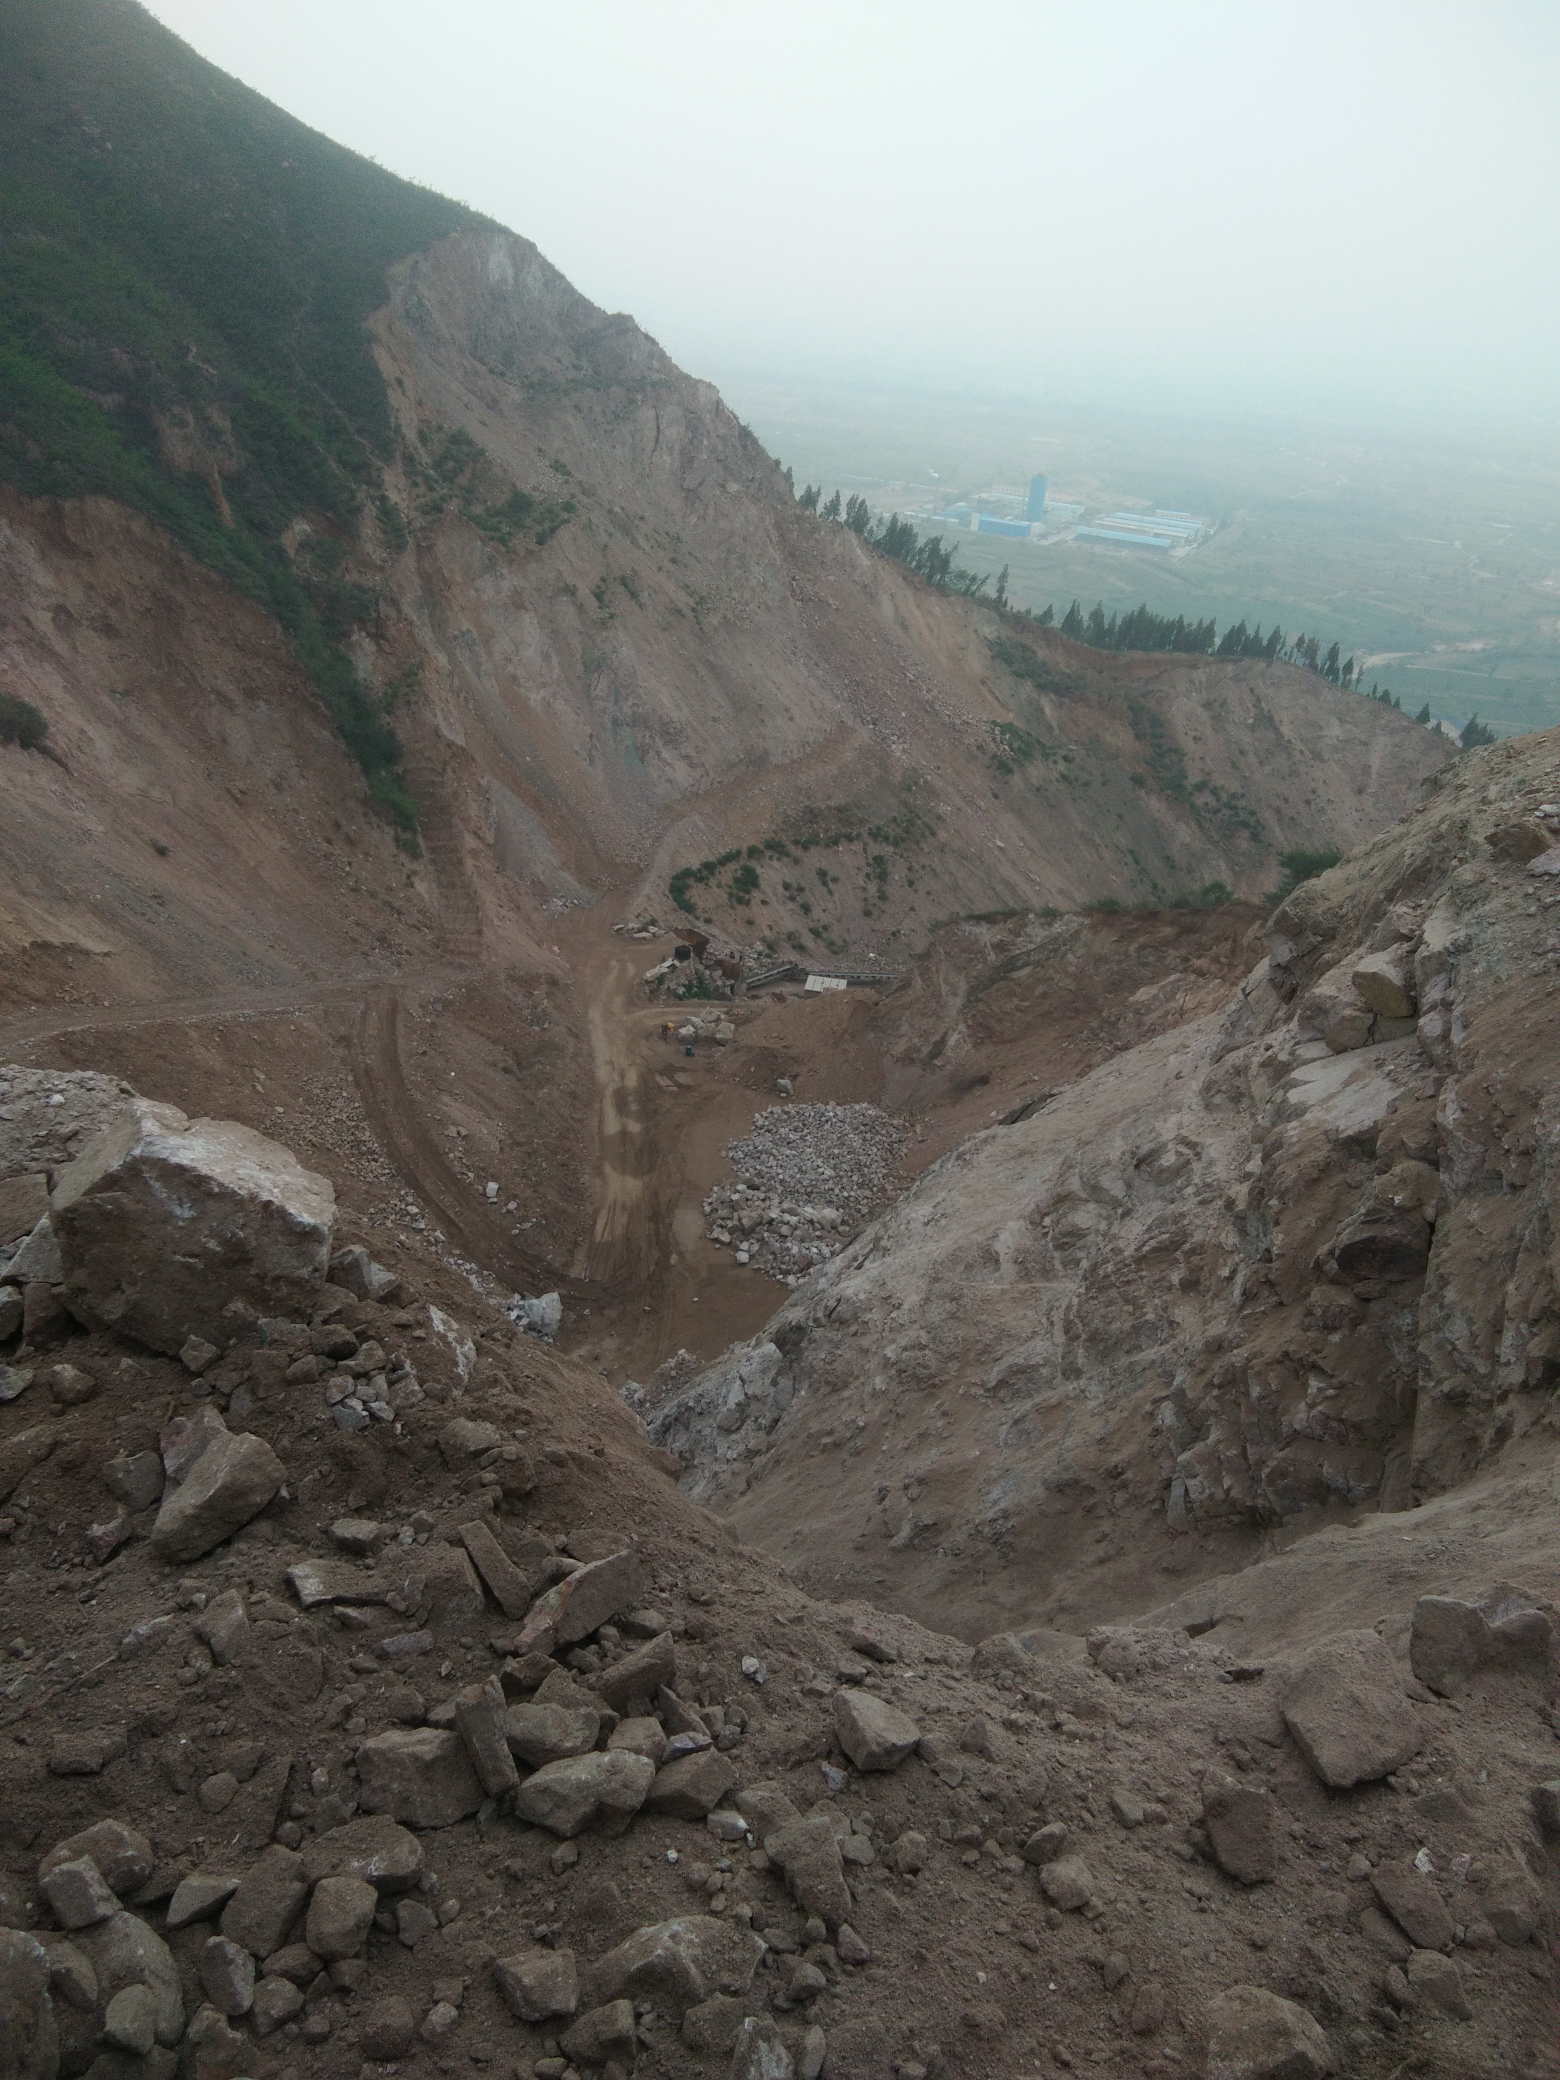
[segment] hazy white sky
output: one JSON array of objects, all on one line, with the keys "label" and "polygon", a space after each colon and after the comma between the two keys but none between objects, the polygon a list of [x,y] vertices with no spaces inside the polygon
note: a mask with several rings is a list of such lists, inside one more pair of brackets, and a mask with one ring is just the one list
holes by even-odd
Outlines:
[{"label": "hazy white sky", "polygon": [[212,60],[330,136],[487,212],[531,238],[584,292],[609,309],[630,311],[688,368],[717,377],[740,368],[874,374],[965,389],[979,382],[1130,405],[1458,408],[1560,416],[1560,9],[1550,0],[1069,0],[988,0],[976,9],[898,0],[310,0],[150,0],[155,14]]}]

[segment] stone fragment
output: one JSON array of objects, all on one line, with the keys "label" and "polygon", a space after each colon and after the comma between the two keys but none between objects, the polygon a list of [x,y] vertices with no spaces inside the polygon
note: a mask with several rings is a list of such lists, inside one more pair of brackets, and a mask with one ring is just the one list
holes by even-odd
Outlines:
[{"label": "stone fragment", "polygon": [[1309,1651],[1293,1670],[1280,1698],[1284,1719],[1304,1758],[1324,1784],[1339,1790],[1387,1776],[1418,1752],[1422,1738],[1389,1648],[1374,1631],[1360,1631],[1344,1634]]},{"label": "stone fragment", "polygon": [[154,1506],[161,1496],[164,1480],[162,1463],[157,1453],[149,1450],[133,1454],[120,1454],[103,1466],[100,1476],[112,1495],[128,1509],[138,1511]]},{"label": "stone fragment", "polygon": [[247,1613],[238,1590],[229,1589],[212,1598],[204,1611],[194,1614],[191,1624],[195,1636],[209,1649],[213,1661],[219,1668],[234,1665],[242,1660],[250,1635]]},{"label": "stone fragment", "polygon": [[739,1812],[760,1842],[765,1841],[769,1835],[801,1818],[799,1810],[779,1783],[767,1780],[738,1790],[734,1802]]},{"label": "stone fragment", "polygon": [[302,1852],[306,1880],[313,1885],[330,1876],[346,1876],[364,1880],[382,1893],[398,1893],[415,1888],[424,1870],[424,1851],[416,1835],[387,1815],[375,1814],[335,1827],[307,1844]]},{"label": "stone fragment", "polygon": [[1495,859],[1523,866],[1541,857],[1554,846],[1554,834],[1536,818],[1523,816],[1508,820],[1486,834],[1485,842]]},{"label": "stone fragment", "polygon": [[1078,1911],[1098,1903],[1098,1891],[1093,1875],[1080,1858],[1065,1855],[1039,1867],[1040,1887],[1049,1901],[1062,1912]]},{"label": "stone fragment", "polygon": [[614,2059],[633,2060],[637,2050],[634,2005],[628,1999],[618,1999],[589,2010],[561,2034],[559,2042],[562,2054],[583,2067],[600,2067]]},{"label": "stone fragment", "polygon": [[356,1518],[342,1518],[334,1521],[329,1528],[329,1535],[334,1545],[340,1550],[361,1558],[369,1557],[376,1551],[381,1539],[381,1527],[375,1520]]},{"label": "stone fragment", "polygon": [[248,2013],[253,2002],[256,1980],[256,1960],[247,1948],[219,1934],[210,1938],[200,1951],[199,1966],[201,1982],[209,2001],[222,2015],[231,2018]]},{"label": "stone fragment", "polygon": [[416,2034],[416,2021],[410,2005],[402,1996],[382,1997],[367,2010],[359,2030],[359,2046],[370,2058],[384,2061],[401,2059],[410,2050]]},{"label": "stone fragment", "polygon": [[57,1843],[39,1863],[40,1881],[59,1865],[88,1857],[114,1893],[124,1896],[144,1886],[152,1875],[155,1859],[151,1842],[144,1834],[118,1819],[104,1819]]},{"label": "stone fragment", "polygon": [[377,1303],[387,1302],[394,1296],[401,1284],[399,1276],[377,1263],[361,1245],[347,1245],[331,1254],[328,1266],[330,1282],[362,1300]]},{"label": "stone fragment", "polygon": [[532,1602],[532,1578],[515,1565],[503,1549],[491,1528],[483,1522],[477,1521],[461,1525],[459,1535],[471,1560],[505,1615],[513,1619],[523,1619]]},{"label": "stone fragment", "polygon": [[8,1283],[21,1288],[33,1283],[56,1287],[61,1284],[64,1275],[58,1234],[47,1215],[36,1223],[8,1264],[6,1274]]},{"label": "stone fragment", "polygon": [[367,1572],[344,1561],[323,1560],[293,1563],[286,1570],[286,1578],[302,1609],[312,1609],[328,1603],[353,1604],[385,1604],[404,1579],[392,1569]]},{"label": "stone fragment", "polygon": [[459,2010],[451,2001],[437,2000],[429,2011],[419,2028],[418,2035],[423,2041],[436,2044],[446,2039],[458,2024]]},{"label": "stone fragment", "polygon": [[1321,2027],[1305,2009],[1261,1987],[1245,1985],[1230,1988],[1210,2001],[1207,2012],[1208,2080],[1319,2080],[1336,2069],[1332,2049]]},{"label": "stone fragment", "polygon": [[96,1973],[85,1953],[74,1943],[63,1937],[45,1936],[40,1938],[48,1955],[51,1994],[64,2000],[67,2005],[81,2012],[91,2013],[99,2006]]},{"label": "stone fragment", "polygon": [[1411,1947],[1395,1923],[1372,1904],[1361,1911],[1358,1924],[1360,1933],[1371,1945],[1398,1964],[1406,1963]]},{"label": "stone fragment", "polygon": [[502,1446],[506,1435],[491,1423],[461,1418],[446,1423],[439,1433],[438,1441],[441,1453],[451,1470],[460,1470],[470,1461]]},{"label": "stone fragment", "polygon": [[280,1949],[306,1901],[309,1889],[301,1856],[274,1842],[241,1878],[220,1919],[220,1932],[261,1959]]},{"label": "stone fragment", "polygon": [[595,1746],[600,1729],[600,1714],[593,1705],[571,1706],[536,1702],[509,1706],[504,1715],[505,1736],[510,1752],[534,1769],[550,1763],[589,1753]]},{"label": "stone fragment", "polygon": [[586,1565],[545,1592],[532,1606],[515,1639],[516,1655],[537,1651],[550,1654],[558,1647],[580,1642],[619,1611],[633,1606],[642,1594],[642,1566],[637,1553],[626,1550]]},{"label": "stone fragment", "polygon": [[1271,1795],[1211,1770],[1204,1778],[1202,1790],[1203,1819],[1216,1860],[1227,1874],[1248,1885],[1273,1881],[1277,1874],[1277,1839],[1274,1802]]},{"label": "stone fragment", "polygon": [[902,1875],[914,1875],[926,1867],[928,1852],[927,1838],[917,1830],[906,1830],[892,1844],[889,1856],[894,1868]]},{"label": "stone fragment", "polygon": [[728,1995],[718,1994],[710,1999],[689,2008],[683,2016],[680,2035],[685,2047],[696,2055],[706,2057],[728,2057],[744,2016],[743,2003]]},{"label": "stone fragment", "polygon": [[493,1961],[494,1979],[503,1998],[517,2018],[527,2022],[539,2022],[554,2016],[572,2016],[579,2002],[579,1985],[574,1953],[568,1949],[552,1950],[539,1947]]},{"label": "stone fragment", "polygon": [[59,2066],[59,2037],[50,1992],[49,1958],[41,1943],[31,1934],[0,1926],[0,2071],[10,2080],[55,2080]]},{"label": "stone fragment", "polygon": [[114,1731],[60,1731],[52,1736],[46,1755],[46,1767],[51,1775],[62,1777],[97,1776],[109,1762],[126,1754],[127,1745],[123,1735]]},{"label": "stone fragment", "polygon": [[656,1696],[662,1687],[675,1688],[676,1670],[674,1642],[670,1631],[664,1631],[603,1671],[595,1682],[595,1688],[608,1708],[626,1716],[634,1705],[643,1706]]},{"label": "stone fragment", "polygon": [[1415,1949],[1410,1956],[1405,1972],[1408,1989],[1414,2003],[1459,2021],[1471,2021],[1473,2012],[1463,1987],[1460,1971],[1454,1959],[1431,1949]]},{"label": "stone fragment", "polygon": [[151,2052],[157,2039],[157,2003],[151,1990],[143,1984],[122,1987],[108,2002],[104,2013],[103,2034],[109,2044],[137,2058],[143,2058]]},{"label": "stone fragment", "polygon": [[1454,1936],[1453,1918],[1431,1879],[1407,1862],[1382,1862],[1372,1874],[1371,1887],[1378,1901],[1416,1947],[1441,1950],[1450,1946]]},{"label": "stone fragment", "polygon": [[1350,979],[1355,990],[1370,1009],[1379,1016],[1392,1019],[1412,1018],[1416,1013],[1409,955],[1405,949],[1391,949],[1368,954],[1353,968]]},{"label": "stone fragment", "polygon": [[327,1962],[353,1957],[364,1945],[378,1907],[378,1893],[373,1885],[357,1877],[342,1875],[323,1878],[312,1888],[305,1928],[305,1940],[312,1951]]},{"label": "stone fragment", "polygon": [[471,1685],[458,1692],[453,1702],[455,1727],[464,1744],[473,1769],[487,1796],[497,1798],[518,1787],[519,1775],[506,1736],[506,1706],[499,1680],[490,1677],[486,1683]]},{"label": "stone fragment", "polygon": [[305,2006],[305,1995],[301,1989],[285,1978],[268,1976],[257,1984],[251,2010],[252,2026],[257,2037],[263,2039],[296,2017]]},{"label": "stone fragment", "polygon": [[615,1727],[607,1739],[608,1752],[623,1751],[643,1755],[659,1768],[666,1755],[668,1744],[667,1737],[658,1720],[651,1716],[625,1718]]},{"label": "stone fragment", "polygon": [[737,1773],[725,1755],[712,1749],[667,1763],[657,1773],[644,1802],[646,1810],[671,1817],[693,1820],[704,1819],[736,1785]]},{"label": "stone fragment", "polygon": [[435,1932],[439,1924],[436,1915],[420,1901],[402,1897],[394,1909],[398,1938],[405,1947],[414,1949]]},{"label": "stone fragment", "polygon": [[484,1608],[481,1586],[463,1548],[434,1539],[419,1552],[417,1566],[422,1578],[420,1605],[424,1625],[430,1626],[437,1635],[463,1631],[481,1620]]},{"label": "stone fragment", "polygon": [[861,1771],[886,1771],[895,1768],[914,1750],[921,1736],[919,1726],[900,1708],[868,1691],[847,1688],[836,1692],[833,1702],[834,1729],[847,1756]]},{"label": "stone fragment", "polygon": [[172,1931],[216,1917],[237,1888],[238,1878],[195,1873],[181,1880],[171,1897],[166,1913],[166,1926]]},{"label": "stone fragment", "polygon": [[1543,1915],[1543,1894],[1536,1880],[1519,1860],[1511,1856],[1497,1856],[1475,1871],[1485,1920],[1500,1943],[1514,1946],[1528,1943],[1538,1934]]},{"label": "stone fragment", "polygon": [[178,1352],[179,1361],[191,1375],[202,1375],[221,1355],[219,1347],[199,1336],[191,1335],[184,1342]]},{"label": "stone fragment", "polygon": [[763,1837],[763,1845],[772,1863],[780,1868],[796,1900],[805,1913],[817,1915],[832,1928],[846,1918],[851,1907],[838,1840],[829,1815],[813,1813],[781,1826]]},{"label": "stone fragment", "polygon": [[384,1813],[407,1826],[422,1829],[451,1826],[479,1810],[485,1795],[460,1739],[454,1732],[430,1727],[392,1729],[362,1743],[356,1755],[362,1805],[369,1813]]},{"label": "stone fragment", "polygon": [[293,1941],[265,1957],[261,1962],[261,1972],[266,1977],[282,1977],[290,1980],[296,1985],[308,1987],[320,1973],[321,1960],[305,1941]]},{"label": "stone fragment", "polygon": [[1144,1801],[1128,1788],[1119,1786],[1111,1793],[1111,1810],[1121,1825],[1129,1829],[1135,1829],[1144,1825],[1146,1810]]},{"label": "stone fragment", "polygon": [[262,1315],[307,1316],[326,1273],[335,1214],[334,1192],[327,1179],[304,1170],[286,1149],[234,1121],[190,1120],[174,1108],[137,1098],[62,1171],[51,1198],[51,1219],[61,1247],[65,1295],[73,1313],[90,1327],[114,1329],[163,1352],[176,1353],[191,1333],[225,1344],[232,1325],[223,1312],[235,1298]]},{"label": "stone fragment", "polygon": [[743,1924],[710,1915],[679,1917],[641,1928],[594,1963],[591,1973],[592,1998],[600,2005],[619,1998],[652,2005],[680,2018],[686,2010],[719,1994],[740,1997],[747,1994],[764,1947],[763,1941]]},{"label": "stone fragment", "polygon": [[0,1180],[0,1248],[5,1248],[30,1234],[47,1215],[49,1208],[47,1174],[41,1171],[24,1173]]},{"label": "stone fragment", "polygon": [[835,1942],[836,1951],[842,1963],[854,1966],[863,1966],[871,1962],[872,1954],[868,1945],[850,1924],[842,1922],[837,1930]]},{"label": "stone fragment", "polygon": [[185,2017],[179,1971],[165,1941],[135,1914],[123,1911],[83,1932],[76,1938],[96,1973],[100,1998],[106,2001],[126,1986],[141,1985],[150,1988],[156,2003],[156,2041],[165,2046],[177,2045],[184,2031]]},{"label": "stone fragment", "polygon": [[768,2016],[744,2017],[735,2041],[726,2080],[795,2080],[796,2068],[791,2054],[775,2022]]},{"label": "stone fragment", "polygon": [[517,1816],[566,1839],[575,1836],[598,1818],[605,1834],[622,1833],[643,1804],[656,1775],[655,1766],[642,1756],[619,1751],[588,1753],[544,1765],[522,1783],[514,1799]]},{"label": "stone fragment", "polygon": [[796,2060],[796,2080],[819,2080],[824,2071],[828,2053],[828,2043],[825,2031],[820,2024],[811,2024],[803,2032]]},{"label": "stone fragment", "polygon": [[55,1865],[40,1877],[40,1889],[52,1912],[63,1927],[74,1931],[105,1920],[119,1911],[119,1901],[91,1859],[85,1856]]},{"label": "stone fragment", "polygon": [[269,1444],[252,1433],[231,1433],[213,1411],[203,1411],[202,1446],[192,1461],[184,1457],[190,1430],[189,1419],[176,1418],[163,1432],[163,1458],[169,1481],[150,1538],[153,1550],[165,1561],[186,1562],[199,1558],[247,1523],[273,1499],[285,1480],[285,1468]]}]

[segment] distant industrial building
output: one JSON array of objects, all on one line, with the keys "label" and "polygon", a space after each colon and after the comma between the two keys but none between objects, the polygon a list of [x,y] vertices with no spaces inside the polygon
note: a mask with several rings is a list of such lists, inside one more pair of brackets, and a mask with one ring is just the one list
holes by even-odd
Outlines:
[{"label": "distant industrial building", "polygon": [[1046,515],[1046,501],[1048,481],[1044,475],[1037,474],[1031,478],[1028,493],[1025,518],[1031,523],[1043,522]]},{"label": "distant industrial building", "polygon": [[1208,531],[1209,523],[1203,518],[1175,509],[1156,509],[1152,514],[1119,512],[1106,515],[1094,523],[1076,528],[1075,539],[1117,546],[1144,548],[1162,552],[1193,546]]},{"label": "distant industrial building", "polygon": [[975,517],[974,532],[1026,539],[1030,537],[1034,530],[1030,521],[1001,519],[985,513],[980,513]]}]

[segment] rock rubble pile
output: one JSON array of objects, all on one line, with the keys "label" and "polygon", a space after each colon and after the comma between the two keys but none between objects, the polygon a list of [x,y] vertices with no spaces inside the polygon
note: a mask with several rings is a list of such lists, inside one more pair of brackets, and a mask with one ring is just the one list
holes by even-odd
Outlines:
[{"label": "rock rubble pile", "polygon": [[737,1174],[734,1183],[717,1186],[704,1201],[708,1238],[734,1250],[736,1263],[752,1266],[795,1287],[812,1269],[834,1257],[889,1194],[906,1135],[903,1127],[875,1105],[822,1103],[775,1106],[756,1114],[751,1133],[730,1145],[726,1152]]}]

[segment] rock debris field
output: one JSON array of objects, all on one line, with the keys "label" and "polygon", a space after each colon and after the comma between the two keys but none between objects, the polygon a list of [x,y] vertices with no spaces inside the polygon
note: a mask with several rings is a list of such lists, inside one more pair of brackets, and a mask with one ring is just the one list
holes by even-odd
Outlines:
[{"label": "rock debris field", "polygon": [[[74,1159],[2,1178],[0,1508],[9,1671],[0,1685],[0,2076],[36,2080],[383,2080],[476,2070],[502,2080],[968,2080],[1092,2070],[1158,2080],[1553,2074],[1552,1867],[1560,1824],[1553,1608],[1506,1582],[1467,1598],[1408,1592],[1374,1629],[1344,1630],[1282,1658],[1165,1621],[992,1635],[973,1647],[857,1601],[820,1603],[682,1496],[622,1401],[474,1294],[418,1292],[337,1231],[332,1189],[273,1141],[126,1093],[99,1134],[76,1136],[67,1085],[44,1128]],[[864,1114],[875,1170],[801,1130],[794,1142],[852,1209],[889,1175],[895,1129],[868,1108],[811,1108],[813,1116]]]},{"label": "rock debris field", "polygon": [[871,1104],[815,1103],[774,1106],[756,1115],[751,1133],[730,1145],[726,1152],[737,1174],[734,1183],[717,1186],[704,1201],[708,1237],[719,1245],[733,1247],[736,1260],[793,1287],[818,1265],[837,1255],[868,1216],[891,1195],[895,1170],[906,1139],[905,1129],[889,1115]]}]

